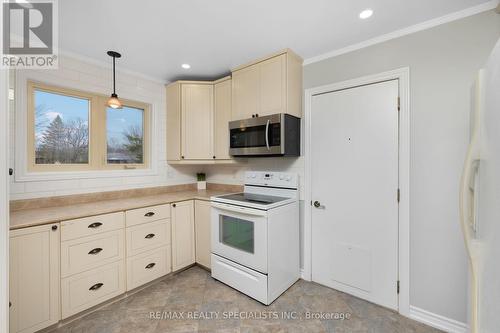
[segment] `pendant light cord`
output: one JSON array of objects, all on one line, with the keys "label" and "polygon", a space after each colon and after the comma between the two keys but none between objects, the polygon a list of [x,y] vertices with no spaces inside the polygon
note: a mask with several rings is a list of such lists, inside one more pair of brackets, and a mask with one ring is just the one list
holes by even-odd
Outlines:
[{"label": "pendant light cord", "polygon": [[116,94],[116,90],[115,87],[116,83],[115,76],[115,61],[116,57],[114,55],[113,58],[113,94],[117,95]]}]

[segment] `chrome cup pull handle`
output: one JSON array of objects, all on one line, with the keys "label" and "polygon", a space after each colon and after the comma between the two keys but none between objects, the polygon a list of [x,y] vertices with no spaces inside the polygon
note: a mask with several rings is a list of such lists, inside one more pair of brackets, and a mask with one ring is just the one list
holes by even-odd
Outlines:
[{"label": "chrome cup pull handle", "polygon": [[153,263],[151,263],[147,265],[146,264],[145,269],[151,269],[157,264]]},{"label": "chrome cup pull handle", "polygon": [[155,235],[155,234],[152,233],[145,236],[146,239],[150,239],[156,236]]},{"label": "chrome cup pull handle", "polygon": [[97,222],[93,223],[89,225],[88,224],[88,228],[94,229],[99,227],[103,225],[102,224],[101,222]]}]

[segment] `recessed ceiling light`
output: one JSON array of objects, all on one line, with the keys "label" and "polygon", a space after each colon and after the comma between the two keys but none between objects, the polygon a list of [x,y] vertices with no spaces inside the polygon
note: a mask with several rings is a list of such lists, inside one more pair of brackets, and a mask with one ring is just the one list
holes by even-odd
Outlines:
[{"label": "recessed ceiling light", "polygon": [[182,64],[181,67],[184,69],[190,69],[191,67],[189,64],[185,63],[186,64]]},{"label": "recessed ceiling light", "polygon": [[366,19],[372,16],[373,14],[373,10],[369,9],[366,9],[362,11],[359,15],[360,19]]}]

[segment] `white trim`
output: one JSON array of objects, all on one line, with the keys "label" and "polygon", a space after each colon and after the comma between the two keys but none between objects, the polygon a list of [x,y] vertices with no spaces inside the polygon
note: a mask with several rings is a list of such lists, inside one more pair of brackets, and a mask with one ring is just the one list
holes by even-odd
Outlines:
[{"label": "white trim", "polygon": [[410,91],[409,68],[405,67],[391,71],[309,89],[305,89],[305,112],[304,116],[305,128],[304,142],[305,148],[305,189],[304,240],[304,258],[303,279],[310,281],[312,277],[312,244],[311,207],[310,203],[312,199],[311,176],[311,126],[312,96],[319,94],[388,80],[399,79],[400,115],[399,126],[400,130],[399,143],[399,181],[400,193],[399,214],[399,263],[398,267],[400,284],[399,303],[399,313],[405,316],[409,316],[409,292],[410,276],[409,263],[410,259],[409,254],[410,241],[409,236],[410,216],[409,207],[410,199],[409,195],[410,177]]},{"label": "white trim", "polygon": [[468,326],[464,323],[439,315],[433,313],[419,308],[414,306],[410,306],[410,318],[435,328],[443,330],[450,333],[464,333],[468,332]]},{"label": "white trim", "polygon": [[314,63],[333,57],[371,46],[417,32],[425,30],[450,22],[470,16],[496,8],[498,4],[498,0],[490,0],[490,1],[452,13],[426,21],[398,30],[357,43],[316,56],[305,59],[303,63],[303,66]]},{"label": "white trim", "polygon": [[8,70],[0,70],[0,133],[4,133],[0,139],[0,230],[0,333],[8,333],[8,324],[9,314],[8,299],[9,301],[8,290],[9,266],[8,262],[9,250],[8,246],[9,236],[9,186],[8,165],[9,157],[8,153],[9,137],[9,128],[8,101]]},{"label": "white trim", "polygon": [[149,134],[150,146],[150,163],[149,168],[145,169],[127,170],[101,170],[66,172],[28,172],[27,161],[27,138],[26,134],[27,124],[27,81],[31,80],[62,87],[94,93],[102,94],[103,92],[89,85],[75,81],[67,80],[62,83],[58,77],[46,75],[46,71],[15,71],[15,125],[15,182],[43,181],[62,180],[81,178],[103,178],[118,177],[153,176],[159,175],[159,154],[157,142],[160,134],[159,132],[161,100],[147,100],[143,95],[134,93],[122,94],[122,98],[146,103],[151,105],[150,128]]}]

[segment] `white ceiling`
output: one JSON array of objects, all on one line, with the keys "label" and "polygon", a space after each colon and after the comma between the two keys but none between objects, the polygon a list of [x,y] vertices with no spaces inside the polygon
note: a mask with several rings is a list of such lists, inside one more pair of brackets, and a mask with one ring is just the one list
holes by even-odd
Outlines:
[{"label": "white ceiling", "polygon": [[[117,63],[117,69],[123,68],[165,81],[181,78],[214,78],[226,73],[235,66],[287,47],[291,48],[305,59],[354,44],[425,21],[487,2],[487,0],[251,0],[59,0],[59,25],[60,49],[100,61],[111,62],[106,53],[107,49],[121,52],[123,56]],[[374,9],[374,15],[366,20],[358,19],[359,12],[366,8]],[[189,63],[192,69],[186,70],[181,68],[181,63]]]}]

